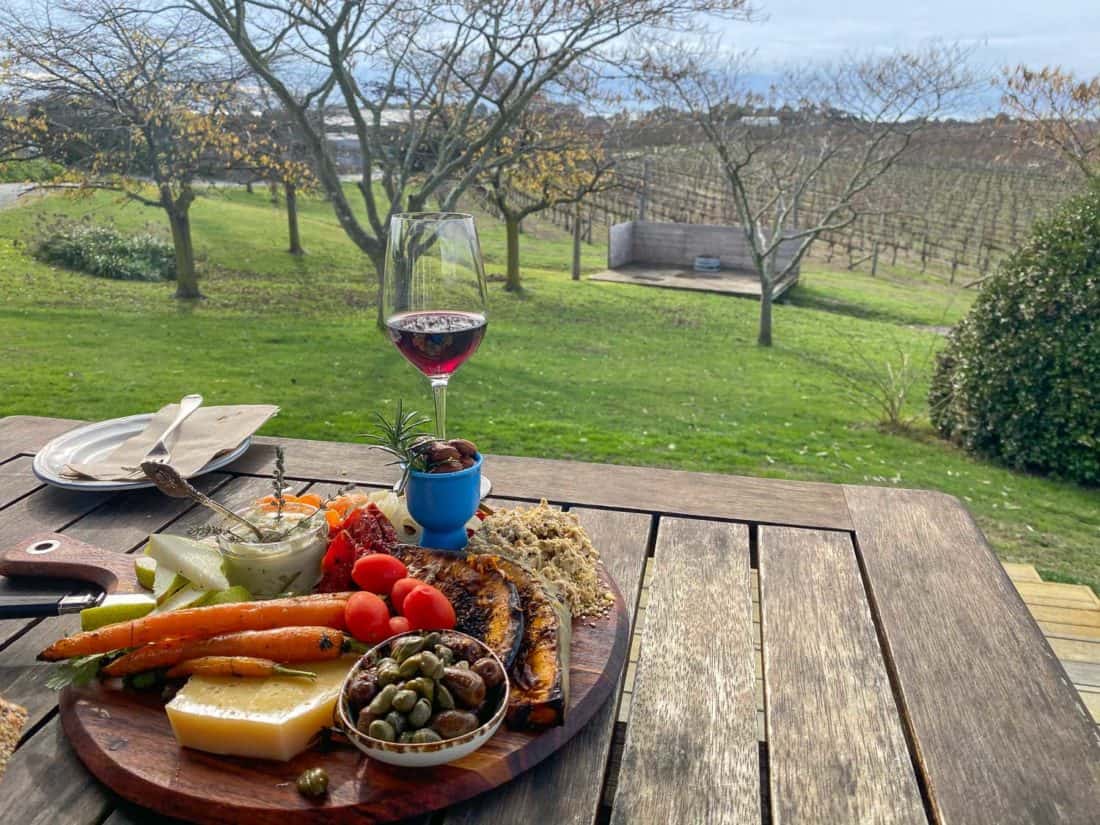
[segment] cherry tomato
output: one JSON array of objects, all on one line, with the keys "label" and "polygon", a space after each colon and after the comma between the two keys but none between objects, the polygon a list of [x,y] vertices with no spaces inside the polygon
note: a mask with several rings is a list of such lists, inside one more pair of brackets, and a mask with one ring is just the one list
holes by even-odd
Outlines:
[{"label": "cherry tomato", "polygon": [[352,593],[345,606],[345,622],[348,629],[356,639],[368,644],[376,644],[391,636],[389,625],[390,614],[385,602],[377,595],[364,591]]},{"label": "cherry tomato", "polygon": [[407,632],[411,629],[408,619],[402,616],[394,616],[389,619],[389,631],[391,635],[395,635]]},{"label": "cherry tomato", "polygon": [[403,603],[403,614],[408,620],[412,630],[442,630],[455,628],[456,615],[453,607],[445,595],[433,586],[421,583],[405,596]]},{"label": "cherry tomato", "polygon": [[372,553],[360,557],[355,563],[352,570],[352,580],[362,589],[380,595],[389,595],[395,583],[399,580],[407,576],[407,569],[403,563],[395,557],[382,553]]},{"label": "cherry tomato", "polygon": [[424,583],[418,579],[412,578],[403,578],[395,582],[389,594],[391,604],[396,612],[403,613],[403,603],[406,596],[416,587]]}]

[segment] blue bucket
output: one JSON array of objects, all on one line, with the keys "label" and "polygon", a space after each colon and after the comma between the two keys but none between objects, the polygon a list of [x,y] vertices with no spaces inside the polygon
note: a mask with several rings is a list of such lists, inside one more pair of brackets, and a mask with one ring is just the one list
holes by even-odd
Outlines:
[{"label": "blue bucket", "polygon": [[411,470],[405,493],[407,505],[410,514],[423,529],[420,546],[455,551],[462,550],[467,544],[466,524],[475,514],[480,502],[481,474],[482,457],[477,453],[474,466],[455,472],[434,474]]}]

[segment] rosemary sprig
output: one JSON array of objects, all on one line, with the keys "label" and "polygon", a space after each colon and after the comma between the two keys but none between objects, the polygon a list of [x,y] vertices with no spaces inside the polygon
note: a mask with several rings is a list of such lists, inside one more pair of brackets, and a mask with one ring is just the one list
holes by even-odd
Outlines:
[{"label": "rosemary sprig", "polygon": [[375,413],[376,424],[373,431],[362,435],[372,447],[382,450],[392,455],[396,459],[393,463],[403,465],[404,472],[398,488],[403,489],[409,473],[413,469],[426,470],[426,458],[415,450],[418,444],[431,437],[423,428],[431,420],[415,411],[405,412],[401,399],[397,403],[395,418],[391,421],[380,413]]}]

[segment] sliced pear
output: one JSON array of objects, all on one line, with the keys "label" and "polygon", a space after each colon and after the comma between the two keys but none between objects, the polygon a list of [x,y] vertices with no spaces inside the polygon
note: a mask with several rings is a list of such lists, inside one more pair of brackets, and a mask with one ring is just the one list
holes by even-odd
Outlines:
[{"label": "sliced pear", "polygon": [[184,537],[165,534],[155,534],[150,536],[146,551],[147,555],[178,572],[191,582],[204,590],[229,590],[230,584],[224,572],[224,561],[219,551],[208,544]]},{"label": "sliced pear", "polygon": [[208,592],[202,599],[192,606],[201,606],[234,603],[252,601],[252,595],[248,589],[240,585],[235,585],[225,590]]},{"label": "sliced pear", "polygon": [[108,603],[101,605],[83,609],[80,613],[82,631],[88,631],[95,630],[107,625],[140,618],[153,611],[157,604],[153,597],[143,594],[128,594],[109,597]]},{"label": "sliced pear", "polygon": [[147,590],[153,590],[156,574],[157,563],[153,558],[146,556],[138,556],[134,562],[135,574],[139,584]]},{"label": "sliced pear", "polygon": [[167,599],[157,608],[157,612],[165,612],[198,606],[209,595],[209,591],[203,589],[192,584],[188,584]]},{"label": "sliced pear", "polygon": [[182,588],[188,584],[188,580],[180,573],[166,564],[158,563],[154,583],[153,594],[158,604],[161,604]]}]

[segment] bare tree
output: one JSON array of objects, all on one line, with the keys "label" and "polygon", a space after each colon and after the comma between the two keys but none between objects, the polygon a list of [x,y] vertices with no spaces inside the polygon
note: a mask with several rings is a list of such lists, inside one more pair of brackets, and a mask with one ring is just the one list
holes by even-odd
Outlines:
[{"label": "bare tree", "polygon": [[[610,3],[579,0],[491,0],[483,3],[437,4],[408,0],[331,0],[327,2],[250,0],[184,0],[191,8],[221,29],[257,77],[271,89],[293,121],[313,159],[316,175],[347,235],[370,257],[381,279],[391,214],[400,211],[421,211],[434,197],[444,211],[453,209],[459,197],[483,174],[493,154],[489,150],[510,131],[525,108],[567,74],[597,73],[613,47],[624,46],[636,35],[655,28],[692,30],[705,15],[742,16],[745,0],[619,0]],[[359,151],[357,210],[339,178],[339,170],[326,142],[326,118],[314,116],[335,107],[347,114]]]},{"label": "bare tree", "polygon": [[1011,114],[1021,119],[1024,136],[1040,145],[1054,148],[1088,179],[1100,178],[1100,75],[1090,79],[1081,79],[1058,67],[1044,67],[1035,71],[1021,65],[1013,69],[1004,69],[1002,102]]},{"label": "bare tree", "polygon": [[216,49],[210,26],[201,26],[184,10],[162,10],[158,15],[132,7],[123,0],[46,0],[40,4],[0,5],[0,41],[7,56],[0,68],[0,84],[11,92],[14,107],[23,112],[5,118],[3,130],[22,140],[22,150],[66,164],[69,178],[86,188],[117,190],[134,202],[166,211],[176,254],[177,298],[201,298],[196,273],[189,210],[196,196],[195,180],[252,160],[228,124],[240,76]]},{"label": "bare tree", "polygon": [[[715,170],[726,182],[762,288],[758,343],[764,347],[772,344],[772,308],[775,285],[794,274],[817,237],[844,229],[870,210],[864,194],[896,163],[931,120],[958,107],[975,83],[966,67],[967,53],[958,47],[930,46],[922,51],[846,61],[829,66],[787,72],[767,94],[753,91],[747,57],[737,54],[716,68],[683,51],[652,56],[642,67],[645,86],[674,110],[686,111],[712,153]],[[813,191],[816,207],[813,215],[800,214],[800,204]]]}]

